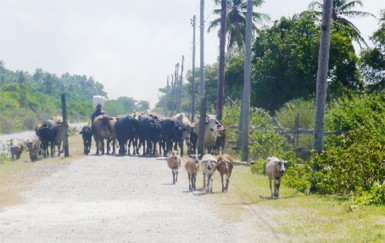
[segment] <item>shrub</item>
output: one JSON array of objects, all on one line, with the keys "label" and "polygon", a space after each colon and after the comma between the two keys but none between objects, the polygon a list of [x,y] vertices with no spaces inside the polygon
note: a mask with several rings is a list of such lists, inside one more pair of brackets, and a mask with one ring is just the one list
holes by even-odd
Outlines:
[{"label": "shrub", "polygon": [[261,174],[261,175],[265,174],[265,170],[267,162],[267,160],[265,159],[259,159],[254,162],[254,163],[251,167],[251,171],[252,173]]},{"label": "shrub", "polygon": [[315,168],[314,179],[314,188],[318,193],[329,194],[352,195],[356,196],[367,195],[367,193],[375,192],[373,186],[380,181],[383,181],[383,177],[385,170],[381,164],[385,156],[384,151],[384,144],[366,128],[362,128],[351,131],[347,137],[341,136],[338,138],[340,146],[327,149],[319,155],[314,157],[311,162]]},{"label": "shrub", "polygon": [[249,139],[249,155],[250,159],[266,158],[270,156],[274,156],[281,157],[284,155],[286,146],[286,139],[280,134],[274,131],[272,127],[270,129],[254,131],[250,134]]}]

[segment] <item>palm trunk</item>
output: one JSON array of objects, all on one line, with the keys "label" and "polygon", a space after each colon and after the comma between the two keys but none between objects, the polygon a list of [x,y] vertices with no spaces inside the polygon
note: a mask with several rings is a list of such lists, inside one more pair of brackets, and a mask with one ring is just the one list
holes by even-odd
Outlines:
[{"label": "palm trunk", "polygon": [[220,40],[220,50],[219,61],[219,77],[218,81],[217,100],[217,118],[220,122],[222,119],[223,114],[224,98],[224,90],[225,68],[225,53],[226,39],[227,23],[226,25],[227,19],[227,0],[221,0],[221,19]]},{"label": "palm trunk", "polygon": [[324,129],[324,122],[326,101],[327,89],[328,65],[329,60],[330,42],[330,33],[332,18],[331,19],[332,12],[333,0],[324,0],[323,7],[322,21],[320,43],[318,63],[317,83],[316,98],[315,124],[314,135],[314,147],[315,151],[319,153],[323,151]]},{"label": "palm trunk", "polygon": [[242,106],[243,109],[242,116],[242,161],[246,161],[248,158],[249,132],[250,104],[251,70],[251,53],[252,31],[252,22],[253,4],[253,0],[247,0],[247,5],[246,28],[245,49],[244,83],[243,95]]}]

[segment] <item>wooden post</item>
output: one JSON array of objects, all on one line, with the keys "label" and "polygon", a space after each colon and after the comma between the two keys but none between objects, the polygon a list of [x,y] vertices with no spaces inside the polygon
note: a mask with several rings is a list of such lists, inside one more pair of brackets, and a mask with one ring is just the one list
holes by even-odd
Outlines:
[{"label": "wooden post", "polygon": [[64,93],[61,95],[62,107],[63,119],[64,137],[63,141],[64,157],[68,157],[69,155],[69,151],[68,136],[69,138],[68,131],[68,126],[67,111],[65,94]]},{"label": "wooden post", "polygon": [[299,145],[299,133],[300,135],[299,130],[299,114],[297,113],[295,120],[295,131],[294,136],[295,134],[294,139],[294,144],[292,145],[297,146]]}]

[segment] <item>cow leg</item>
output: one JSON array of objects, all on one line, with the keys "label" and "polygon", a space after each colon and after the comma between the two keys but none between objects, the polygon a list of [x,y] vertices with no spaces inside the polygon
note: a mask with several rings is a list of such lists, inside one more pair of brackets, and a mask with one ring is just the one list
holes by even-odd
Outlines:
[{"label": "cow leg", "polygon": [[192,191],[195,191],[196,189],[196,173],[192,173]]},{"label": "cow leg", "polygon": [[280,177],[279,179],[275,179],[275,192],[274,193],[276,198],[278,199],[279,198],[279,194],[280,182]]},{"label": "cow leg", "polygon": [[229,179],[228,175],[226,173],[226,182],[225,191],[227,192],[228,191]]},{"label": "cow leg", "polygon": [[224,177],[223,179],[224,175],[224,174],[221,173],[220,177],[221,175],[221,177],[222,192],[226,191],[225,190],[224,183]]},{"label": "cow leg", "polygon": [[177,183],[176,182],[176,178],[175,171],[176,170],[172,169],[173,180],[173,184]]},{"label": "cow leg", "polygon": [[212,174],[209,174],[208,177],[208,185],[209,193],[212,193],[212,188],[213,178]]},{"label": "cow leg", "polygon": [[108,139],[106,141],[106,151],[107,155],[110,154],[110,147],[111,141],[112,140]]},{"label": "cow leg", "polygon": [[206,190],[206,175],[207,174],[203,173],[203,189]]},{"label": "cow leg", "polygon": [[189,191],[192,191],[192,174],[190,173],[188,173],[189,188]]},{"label": "cow leg", "polygon": [[270,185],[271,197],[274,198],[273,190],[272,185],[272,179],[269,179]]}]

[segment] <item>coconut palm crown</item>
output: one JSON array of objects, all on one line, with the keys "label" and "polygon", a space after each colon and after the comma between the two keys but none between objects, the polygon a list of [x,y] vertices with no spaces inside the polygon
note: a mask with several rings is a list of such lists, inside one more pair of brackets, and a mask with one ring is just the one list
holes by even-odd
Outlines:
[{"label": "coconut palm crown", "polygon": [[[232,48],[235,44],[241,49],[243,49],[245,39],[246,31],[246,24],[247,4],[247,0],[227,0],[227,22],[228,44],[228,48]],[[264,21],[270,20],[270,17],[266,14],[253,11],[253,29],[257,31],[256,23],[260,24]],[[213,13],[220,17],[210,22],[208,29],[209,33],[214,28],[220,27],[220,22],[221,10],[222,9],[218,8],[213,10]],[[253,0],[254,7],[259,7],[265,2],[262,0]],[[222,0],[215,0],[217,6]]]},{"label": "coconut palm crown", "polygon": [[[353,10],[357,5],[362,7],[363,5],[362,0],[334,0],[333,3],[332,17],[333,21],[336,21],[349,28],[354,32],[352,38],[358,43],[361,48],[363,43],[366,47],[367,45],[364,39],[361,35],[361,33],[357,27],[350,21],[346,18],[365,17],[371,16],[375,18],[375,16],[369,12],[359,11]],[[322,11],[323,5],[322,1],[314,1],[309,4],[309,10],[313,10],[320,16],[322,16]]]}]

